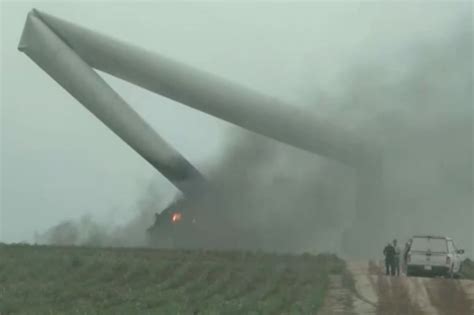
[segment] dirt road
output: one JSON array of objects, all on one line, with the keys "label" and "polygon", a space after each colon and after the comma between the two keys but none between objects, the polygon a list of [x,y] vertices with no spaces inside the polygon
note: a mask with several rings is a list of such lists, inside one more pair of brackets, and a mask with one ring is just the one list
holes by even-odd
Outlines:
[{"label": "dirt road", "polygon": [[349,275],[343,276],[333,276],[330,281],[329,292],[325,300],[323,307],[319,313],[321,315],[369,314],[382,315],[418,315],[422,314],[437,315],[474,315],[474,281],[468,280],[434,279],[402,276],[398,277],[388,277],[383,274],[381,268],[373,263],[352,263],[348,264]]}]

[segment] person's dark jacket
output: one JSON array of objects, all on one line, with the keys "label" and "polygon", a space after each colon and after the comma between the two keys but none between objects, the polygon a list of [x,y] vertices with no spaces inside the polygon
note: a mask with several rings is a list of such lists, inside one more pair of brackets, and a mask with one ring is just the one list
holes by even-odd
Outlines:
[{"label": "person's dark jacket", "polygon": [[395,253],[395,248],[390,244],[389,244],[384,248],[383,253],[384,255],[386,260],[389,261],[391,261],[395,259],[396,251]]}]

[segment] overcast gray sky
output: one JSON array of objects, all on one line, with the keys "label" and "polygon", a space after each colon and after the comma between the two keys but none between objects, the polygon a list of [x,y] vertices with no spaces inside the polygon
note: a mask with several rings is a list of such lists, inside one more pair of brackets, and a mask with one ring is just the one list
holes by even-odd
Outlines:
[{"label": "overcast gray sky", "polygon": [[[462,4],[418,2],[386,3],[328,2],[235,4],[230,2],[119,4],[69,1],[57,2],[2,2],[1,71],[1,107],[2,111],[0,241],[9,242],[31,240],[35,231],[41,231],[65,219],[77,218],[90,213],[100,220],[109,219],[119,224],[131,216],[133,203],[156,171],[122,142],[29,59],[16,49],[28,10],[34,7],[45,12],[188,63],[296,104],[308,104],[317,99],[318,91],[337,91],[341,74],[352,66],[382,57],[388,62],[405,57],[399,53],[424,41],[436,40],[448,36],[462,13],[471,9],[468,2]],[[189,160],[205,172],[206,166],[218,157],[231,127],[225,123],[109,76],[104,77],[160,134]],[[174,188],[162,178],[163,191],[171,195]],[[321,115],[334,109],[321,107]]]}]

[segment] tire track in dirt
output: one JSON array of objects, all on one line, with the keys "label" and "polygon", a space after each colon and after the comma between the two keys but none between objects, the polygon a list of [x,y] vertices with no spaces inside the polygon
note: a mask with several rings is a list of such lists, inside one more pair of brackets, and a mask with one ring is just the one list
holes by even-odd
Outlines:
[{"label": "tire track in dirt", "polygon": [[466,296],[470,302],[471,304],[471,314],[474,314],[474,281],[472,280],[462,279],[464,280],[459,280],[461,286],[466,294]]},{"label": "tire track in dirt", "polygon": [[469,299],[466,293],[462,287],[460,281],[449,279],[430,279],[425,285],[431,302],[441,315],[449,315],[453,314],[462,315],[468,315],[472,314],[472,303]]},{"label": "tire track in dirt", "polygon": [[[375,314],[382,315],[398,314],[409,315],[427,314],[432,315],[452,315],[450,314],[463,315],[474,314],[474,281],[467,280],[439,279],[401,276],[397,277],[385,276],[383,272],[382,267],[371,261],[365,271],[361,264],[348,264],[348,270],[351,272],[354,279],[354,289],[357,293],[353,298],[360,296],[365,297],[367,293],[375,292],[377,299],[376,303]],[[354,303],[354,313],[359,314],[369,314],[369,312],[357,310],[357,303]],[[371,285],[366,285],[368,281]]]},{"label": "tire track in dirt", "polygon": [[417,304],[413,302],[408,292],[405,279],[402,277],[395,277],[385,276],[380,268],[372,260],[369,264],[369,272],[377,274],[377,279],[376,288],[378,296],[378,302],[376,308],[376,315],[397,315],[401,314],[408,315],[418,315],[424,313]]},{"label": "tire track in dirt", "polygon": [[417,304],[413,302],[409,294],[406,286],[402,278],[392,278],[384,276],[379,276],[377,282],[377,286],[379,298],[379,302],[376,308],[376,313],[379,315],[399,314],[410,315],[418,315],[424,313]]},{"label": "tire track in dirt", "polygon": [[426,279],[414,277],[406,277],[408,293],[412,299],[418,306],[423,313],[423,314],[436,315],[441,315],[438,311],[432,304],[427,291],[425,284]]}]

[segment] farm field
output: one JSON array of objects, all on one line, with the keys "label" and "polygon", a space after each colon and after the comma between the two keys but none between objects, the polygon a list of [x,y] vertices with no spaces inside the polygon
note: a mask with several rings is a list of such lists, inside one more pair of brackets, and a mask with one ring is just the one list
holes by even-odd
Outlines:
[{"label": "farm field", "polygon": [[224,252],[208,251],[185,251],[119,248],[60,247],[25,245],[0,245],[0,314],[218,314],[316,314],[323,303],[331,275],[341,275],[345,269],[345,262],[332,255],[301,255],[297,256],[233,251]]}]

